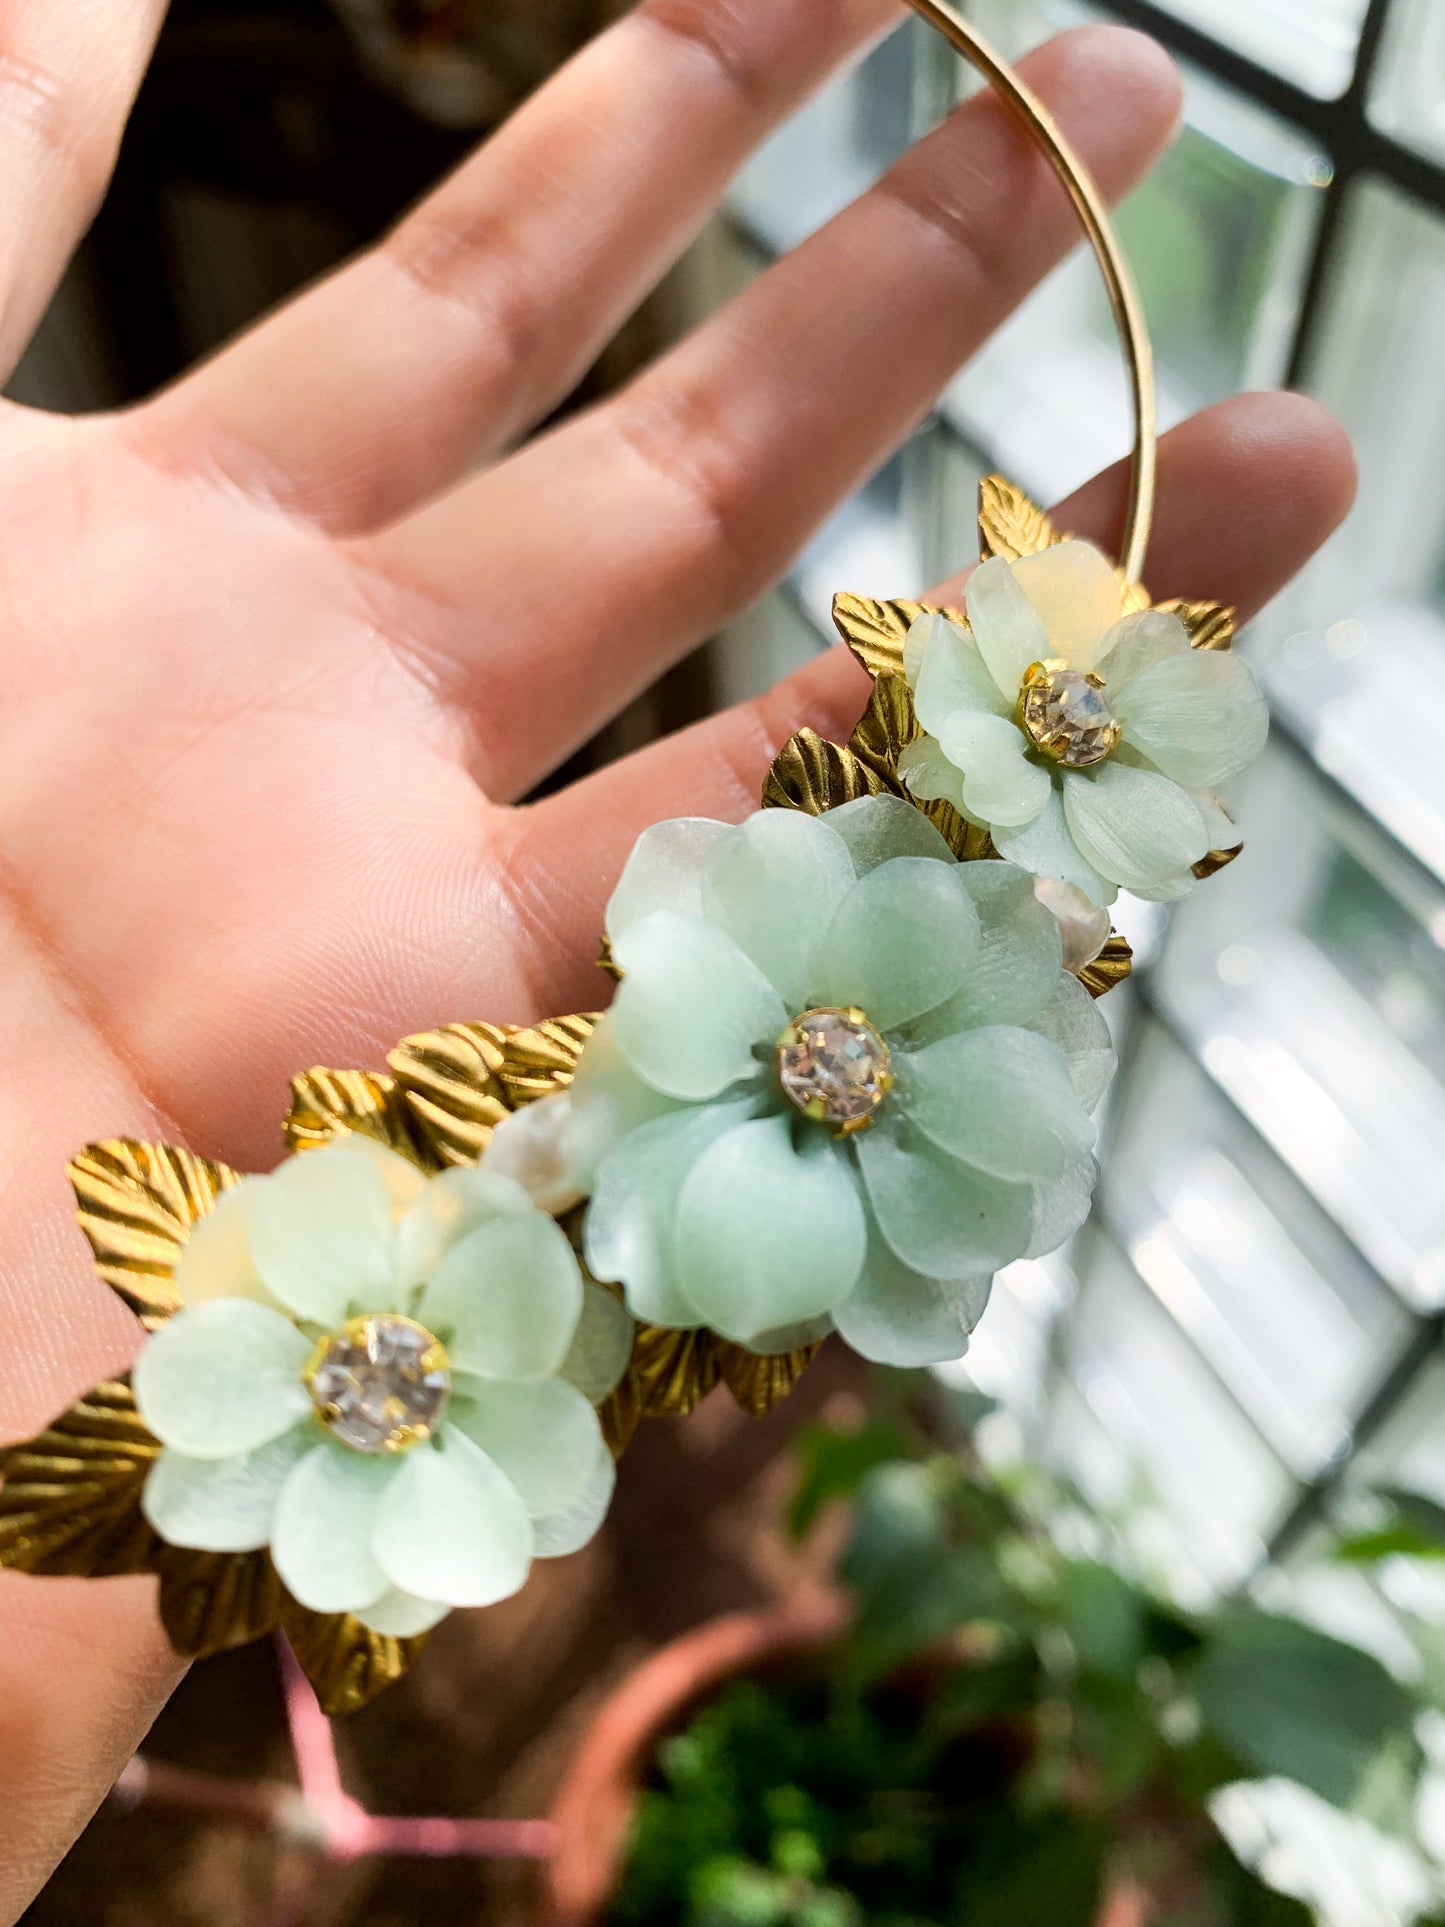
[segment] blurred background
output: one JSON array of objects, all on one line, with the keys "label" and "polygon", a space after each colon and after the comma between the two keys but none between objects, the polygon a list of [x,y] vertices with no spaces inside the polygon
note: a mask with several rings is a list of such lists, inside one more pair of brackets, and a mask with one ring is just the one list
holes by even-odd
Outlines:
[{"label": "blurred background", "polygon": [[[1276,711],[1273,746],[1235,805],[1249,834],[1246,857],[1174,912],[1123,904],[1141,969],[1106,1005],[1122,1055],[1098,1207],[1071,1253],[1006,1273],[958,1380],[998,1400],[984,1442],[1065,1468],[1102,1504],[1125,1507],[1140,1552],[1187,1598],[1248,1585],[1390,1655],[1417,1610],[1442,1611],[1429,1570],[1404,1558],[1366,1576],[1320,1554],[1358,1487],[1387,1478],[1445,1496],[1445,760],[1426,737],[1402,756],[1400,713],[1427,710],[1445,648],[1445,0],[974,1],[969,12],[1009,55],[1085,18],[1114,17],[1157,34],[1184,64],[1189,108],[1181,142],[1120,217],[1157,341],[1166,422],[1243,388],[1290,383],[1325,400],[1356,437],[1364,486],[1350,523],[1247,641]],[[10,392],[49,408],[92,410],[145,392],[382,228],[622,4],[615,0],[177,0],[130,131],[112,194]],[[353,1745],[390,1796],[466,1811],[534,1807],[597,1679],[701,1612],[798,1581],[767,1533],[792,1413],[750,1429],[712,1408],[686,1437],[657,1427],[586,1570],[439,1640],[439,1660],[356,1724]],[[1083,254],[1064,266],[952,386],[932,420],[806,550],[788,581],[587,752],[592,761],[765,685],[829,643],[831,594],[910,595],[971,556],[978,478],[997,468],[1045,502],[1066,493],[1126,446],[1127,398],[1103,291]],[[780,133],[739,178],[724,215],[608,354],[576,401],[600,393],[842,205],[970,84],[941,42],[913,25]],[[106,1812],[30,1919],[248,1922],[250,1849],[193,1825]],[[165,1717],[157,1747],[232,1770],[275,1762],[276,1708],[268,1658],[251,1655],[202,1669]],[[408,1872],[339,1888],[326,1919],[417,1920],[439,1874]],[[546,1651],[546,1686],[526,1718],[494,1683],[504,1662]],[[444,1890],[457,1917],[503,1918],[481,1871]],[[825,1363],[798,1399],[805,1409],[850,1395],[847,1369]],[[437,1723],[451,1726],[445,1769],[427,1766]]]}]

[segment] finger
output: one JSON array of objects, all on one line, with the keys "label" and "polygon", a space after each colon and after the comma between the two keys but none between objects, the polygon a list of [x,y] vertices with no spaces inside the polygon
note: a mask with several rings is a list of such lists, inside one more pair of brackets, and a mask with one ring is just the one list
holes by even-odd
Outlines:
[{"label": "finger", "polygon": [[123,128],[165,9],[165,0],[0,0],[0,383],[9,376],[40,319],[72,253],[98,207],[110,177]]},{"label": "finger", "polygon": [[[509,875],[550,879],[530,896],[526,931],[535,953],[522,969],[532,982],[558,977],[556,1009],[588,1007],[600,995],[594,964],[604,904],[638,833],[658,817],[700,815],[737,821],[757,807],[770,763],[790,736],[805,726],[834,741],[845,742],[865,706],[870,683],[849,653],[840,647],[826,652],[771,691],[631,756],[538,805],[513,814]],[[1227,602],[1248,618],[1278,592],[1344,518],[1354,494],[1354,459],[1345,433],[1319,405],[1292,394],[1242,396],[1176,428],[1161,444],[1161,500],[1149,580],[1158,600],[1178,595]],[[1105,544],[1116,541],[1127,489],[1127,468],[1122,466],[1096,479],[1056,511],[1060,525]],[[957,579],[934,596],[956,591]]]},{"label": "finger", "polygon": [[[398,613],[445,691],[473,712],[483,785],[499,797],[522,793],[664,669],[777,578],[813,528],[911,429],[955,371],[1075,239],[1072,211],[1046,163],[1000,103],[987,95],[968,104],[903,160],[881,183],[625,392],[365,547],[364,555],[415,598]],[[1155,43],[1120,29],[1090,28],[1054,41],[1028,62],[1029,74],[1111,195],[1137,182],[1170,137],[1178,112],[1178,77]],[[474,611],[507,584],[505,625],[478,625]],[[538,686],[549,699],[526,733],[496,724],[535,707]]]},{"label": "finger", "polygon": [[140,425],[179,451],[337,531],[374,528],[402,513],[543,416],[568,392],[640,300],[688,245],[749,149],[870,36],[900,16],[896,0],[648,0],[590,46],[380,246],[281,312],[154,404]]}]

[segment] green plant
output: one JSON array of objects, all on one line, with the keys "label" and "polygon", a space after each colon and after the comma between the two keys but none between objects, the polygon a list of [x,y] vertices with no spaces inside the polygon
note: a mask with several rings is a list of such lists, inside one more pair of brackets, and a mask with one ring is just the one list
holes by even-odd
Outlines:
[{"label": "green plant", "polygon": [[1333,1804],[1407,1833],[1424,1762],[1414,1731],[1420,1703],[1374,1656],[1244,1599],[1187,1612],[1140,1578],[1076,1496],[1030,1475],[995,1476],[968,1451],[939,1452],[899,1417],[857,1431],[807,1430],[790,1524],[801,1536],[839,1499],[850,1509],[838,1574],[855,1602],[850,1633],[826,1659],[737,1683],[664,1747],[640,1806],[629,1864],[612,1917],[617,1927],[1043,1927],[1096,1927],[1107,1897],[1129,1887],[1148,1895],[1150,1927],[1307,1927],[1313,1914],[1241,1865],[1209,1818],[1211,1795],[1239,1780],[1288,1777]]}]

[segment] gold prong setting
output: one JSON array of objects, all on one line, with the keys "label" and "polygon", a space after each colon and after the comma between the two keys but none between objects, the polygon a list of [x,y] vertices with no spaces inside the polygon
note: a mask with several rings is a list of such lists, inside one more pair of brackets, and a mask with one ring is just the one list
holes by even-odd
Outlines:
[{"label": "gold prong setting", "polygon": [[1087,768],[1105,760],[1118,745],[1122,729],[1109,704],[1104,679],[1092,672],[1080,671],[1057,659],[1034,662],[1025,673],[1020,691],[1017,719],[1036,749],[1055,762],[1072,769]]},{"label": "gold prong setting", "polygon": [[894,1085],[890,1048],[864,1012],[856,1006],[821,1006],[804,1011],[787,1026],[777,1041],[775,1059],[777,1079],[784,1096],[800,1115],[826,1128],[834,1137],[852,1136],[870,1127]]},{"label": "gold prong setting", "polygon": [[394,1312],[353,1317],[338,1331],[320,1339],[303,1374],[321,1424],[332,1437],[351,1450],[374,1456],[402,1453],[432,1437],[449,1400],[452,1383],[450,1361],[444,1345],[419,1322]]}]

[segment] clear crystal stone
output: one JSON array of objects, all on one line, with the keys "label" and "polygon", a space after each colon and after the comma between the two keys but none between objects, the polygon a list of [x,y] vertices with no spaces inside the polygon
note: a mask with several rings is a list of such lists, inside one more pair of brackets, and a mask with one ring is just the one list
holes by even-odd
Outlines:
[{"label": "clear crystal stone", "polygon": [[309,1389],[322,1420],[335,1438],[359,1452],[374,1454],[401,1450],[430,1435],[450,1395],[451,1376],[445,1350],[433,1334],[414,1321],[399,1314],[380,1314],[351,1320],[342,1331],[322,1341],[308,1372]]},{"label": "clear crystal stone", "polygon": [[1118,744],[1120,730],[1107,699],[1101,679],[1060,665],[1036,664],[1027,672],[1022,691],[1022,715],[1025,728],[1037,747],[1067,767],[1085,767],[1105,759]]},{"label": "clear crystal stone", "polygon": [[803,1013],[788,1027],[777,1047],[777,1072],[783,1091],[799,1112],[840,1132],[859,1130],[870,1121],[892,1087],[889,1049],[861,1011],[853,1008],[818,1008]]}]

